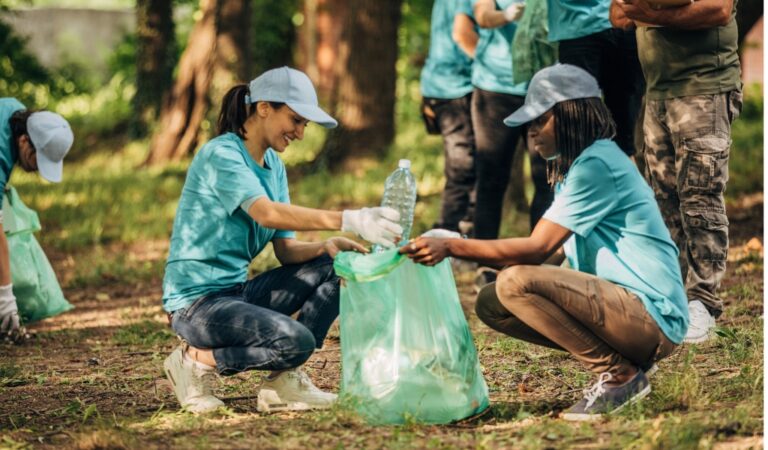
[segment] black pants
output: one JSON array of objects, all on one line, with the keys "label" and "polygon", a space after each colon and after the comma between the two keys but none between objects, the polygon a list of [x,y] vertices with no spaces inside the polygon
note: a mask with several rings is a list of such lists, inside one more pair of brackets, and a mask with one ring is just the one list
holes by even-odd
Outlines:
[{"label": "black pants", "polygon": [[605,102],[617,125],[616,143],[629,155],[635,155],[634,131],[642,103],[645,86],[645,82],[638,56],[635,32],[616,29],[609,29],[594,34],[570,40],[559,41],[559,62],[581,67],[595,77],[603,92]]},{"label": "black pants", "polygon": [[446,182],[442,196],[441,215],[439,221],[434,227],[458,231],[460,221],[472,222],[475,197],[474,191],[476,178],[475,173],[475,140],[471,117],[471,101],[472,93],[457,99],[443,99],[425,98],[424,100],[434,112],[443,139],[445,155],[445,164],[444,171]]},{"label": "black pants", "polygon": [[[472,120],[475,133],[477,186],[474,231],[474,237],[480,239],[498,239],[504,195],[509,182],[511,167],[518,139],[525,134],[523,127],[507,127],[502,120],[523,105],[525,97],[487,91],[475,87],[472,100]],[[552,192],[547,184],[545,161],[536,154],[531,156],[531,172],[536,192],[531,207],[531,226],[533,227],[552,202]]]}]

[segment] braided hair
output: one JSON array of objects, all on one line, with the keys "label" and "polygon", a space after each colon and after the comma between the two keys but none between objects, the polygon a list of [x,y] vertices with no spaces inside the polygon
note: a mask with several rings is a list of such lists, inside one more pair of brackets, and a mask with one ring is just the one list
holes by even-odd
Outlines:
[{"label": "braided hair", "polygon": [[555,122],[555,143],[561,156],[555,160],[547,162],[547,180],[550,185],[563,181],[570,167],[580,154],[597,140],[613,138],[616,134],[616,125],[609,110],[601,99],[595,97],[561,101],[553,107]]}]

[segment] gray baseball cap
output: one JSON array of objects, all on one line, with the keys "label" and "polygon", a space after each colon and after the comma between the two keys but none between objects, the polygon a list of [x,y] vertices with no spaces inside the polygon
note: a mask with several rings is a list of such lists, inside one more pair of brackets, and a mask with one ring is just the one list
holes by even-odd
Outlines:
[{"label": "gray baseball cap", "polygon": [[27,120],[27,132],[35,148],[38,168],[40,175],[47,180],[53,182],[60,182],[62,178],[63,166],[63,160],[73,144],[74,136],[69,124],[63,117],[58,114],[48,111],[39,111],[31,114]]},{"label": "gray baseball cap", "polygon": [[338,125],[337,121],[319,107],[316,93],[311,81],[307,75],[300,71],[287,67],[283,67],[269,70],[250,82],[249,87],[250,95],[246,96],[246,103],[255,103],[260,101],[277,102],[284,103],[295,112],[310,121],[315,122],[326,128],[333,128]]},{"label": "gray baseball cap", "polygon": [[529,85],[524,105],[518,109],[504,120],[504,124],[511,127],[519,126],[537,118],[552,108],[555,104],[563,101],[584,98],[602,97],[602,93],[595,78],[582,68],[572,65],[559,63],[536,72]]}]

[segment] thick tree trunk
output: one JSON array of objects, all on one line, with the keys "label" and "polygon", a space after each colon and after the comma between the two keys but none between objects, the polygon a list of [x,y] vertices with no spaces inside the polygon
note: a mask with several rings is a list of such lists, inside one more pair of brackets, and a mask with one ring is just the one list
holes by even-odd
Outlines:
[{"label": "thick tree trunk", "polygon": [[299,47],[299,59],[300,63],[317,88],[319,98],[333,111],[335,107],[337,88],[339,56],[342,34],[349,8],[346,0],[305,0],[303,12],[306,19],[299,31],[300,36]]},{"label": "thick tree trunk", "polygon": [[178,75],[171,94],[164,103],[160,118],[160,128],[152,141],[147,163],[151,165],[180,160],[193,151],[197,143],[200,126],[209,107],[208,92],[211,82],[217,39],[216,24],[217,0],[200,0],[201,17],[191,31],[188,43],[179,63]]},{"label": "thick tree trunk", "polygon": [[176,63],[173,12],[171,0],[138,0],[136,7],[136,17],[137,25],[136,32],[138,44],[136,59],[136,93],[133,100],[135,114],[132,126],[133,133],[137,136],[145,136],[148,130],[148,124],[154,123],[162,106],[162,100],[169,91],[173,81],[173,69]]},{"label": "thick tree trunk", "polygon": [[218,30],[217,39],[215,65],[213,83],[214,88],[210,93],[211,99],[220,99],[225,92],[235,84],[248,82],[252,76],[251,51],[251,17],[250,2],[246,0],[219,0],[216,29]]},{"label": "thick tree trunk", "polygon": [[396,68],[398,50],[397,33],[401,17],[401,0],[360,0],[349,3],[349,12],[342,34],[337,77],[338,83],[338,103],[334,112],[341,125],[329,133],[324,146],[315,163],[336,170],[348,169],[366,161],[376,160],[393,141],[395,131],[394,120]]}]

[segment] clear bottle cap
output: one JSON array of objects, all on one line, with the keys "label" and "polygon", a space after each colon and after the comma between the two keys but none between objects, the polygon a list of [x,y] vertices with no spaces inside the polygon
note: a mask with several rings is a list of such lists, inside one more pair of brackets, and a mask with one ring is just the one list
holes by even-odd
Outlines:
[{"label": "clear bottle cap", "polygon": [[410,160],[406,159],[400,159],[398,163],[398,168],[406,168],[410,169],[411,165],[411,164]]}]

